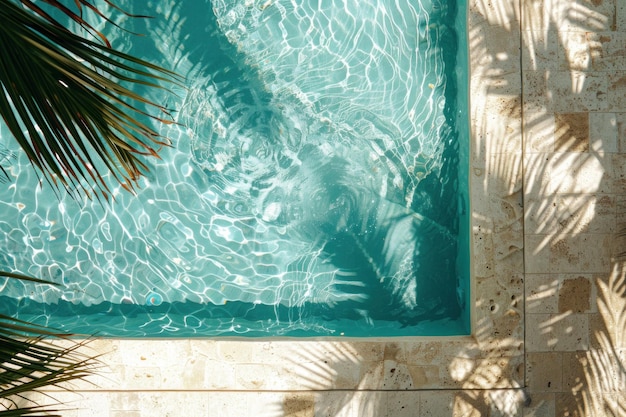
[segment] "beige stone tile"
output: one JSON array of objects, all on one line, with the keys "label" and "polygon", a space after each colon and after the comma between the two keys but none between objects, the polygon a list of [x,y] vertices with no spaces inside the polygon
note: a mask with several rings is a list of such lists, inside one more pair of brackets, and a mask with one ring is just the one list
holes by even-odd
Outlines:
[{"label": "beige stone tile", "polygon": [[617,133],[618,147],[618,152],[625,153],[626,151],[626,113],[621,112],[616,112]]},{"label": "beige stone tile", "polygon": [[[207,393],[197,392],[174,392],[170,391],[150,392],[103,392],[84,393],[82,402],[85,408],[79,416],[118,416],[131,417],[152,415],[167,416],[183,415],[205,417],[209,416],[209,399]],[[105,410],[105,414],[98,414]]]},{"label": "beige stone tile", "polygon": [[210,406],[209,416],[212,417],[238,415],[244,416],[245,415],[250,415],[250,400],[251,398],[249,393],[225,392],[209,392],[207,396]]},{"label": "beige stone tile", "polygon": [[554,152],[555,117],[554,113],[540,112],[525,112],[524,117],[524,128],[523,132],[524,150],[525,153],[549,153]]},{"label": "beige stone tile", "polygon": [[217,347],[217,352],[219,360],[236,363],[252,363],[256,362],[253,357],[253,349],[250,349],[249,345],[242,341],[221,341]]},{"label": "beige stone tile", "polygon": [[622,399],[626,399],[626,348],[614,346],[614,351],[607,351],[608,356],[612,357],[613,361],[612,365],[613,371],[611,384],[608,390],[613,392],[620,393]]},{"label": "beige stone tile", "polygon": [[586,36],[590,49],[591,60],[589,69],[593,71],[613,71],[626,70],[626,60],[624,48],[626,44],[626,33],[620,32],[587,32]]},{"label": "beige stone tile", "polygon": [[586,274],[574,274],[572,275],[559,275],[558,302],[558,313],[562,314],[567,312],[578,313],[584,313],[597,312],[595,300],[596,294],[593,276]]},{"label": "beige stone tile", "polygon": [[555,393],[545,393],[543,390],[538,392],[530,392],[530,404],[523,408],[523,417],[556,417],[555,410]]},{"label": "beige stone tile", "polygon": [[[207,415],[211,417],[232,416],[250,416],[277,417],[285,415],[285,403],[289,404],[290,398],[283,393],[271,393],[267,392],[263,393],[251,392],[214,392],[203,393],[207,399],[209,404],[209,411]],[[181,414],[171,414],[174,415],[193,416],[193,413]]]},{"label": "beige stone tile", "polygon": [[606,349],[607,343],[611,345],[615,344],[615,335],[614,326],[612,326],[612,321],[609,321],[600,313],[589,314],[590,349]]},{"label": "beige stone tile", "polygon": [[615,113],[589,113],[589,133],[590,147],[594,152],[603,153],[614,153],[618,152],[620,131],[621,116],[618,120],[618,115]]},{"label": "beige stone tile", "polygon": [[[415,388],[413,382],[410,370],[405,363],[398,363],[396,360],[384,360],[383,365],[382,380],[380,384],[380,389],[385,390],[406,390]],[[437,378],[438,376],[438,367],[437,369]]]},{"label": "beige stone tile", "polygon": [[522,100],[524,113],[528,112],[541,113],[547,113],[554,112],[555,107],[554,94],[547,89],[549,79],[551,72],[540,70],[522,72],[523,94]]},{"label": "beige stone tile", "polygon": [[622,32],[626,32],[626,4],[623,2],[617,2],[616,7],[616,30]]},{"label": "beige stone tile", "polygon": [[359,370],[360,372],[358,380],[358,388],[368,390],[381,390],[384,377],[384,369],[382,361],[380,362],[366,362],[361,365]]},{"label": "beige stone tile", "polygon": [[614,112],[623,112],[626,107],[626,71],[614,71],[605,75],[607,79],[608,95],[606,98],[607,104],[606,110]]},{"label": "beige stone tile", "polygon": [[591,324],[595,336],[592,340],[597,347],[604,348],[609,344],[617,348],[622,348],[626,347],[626,333],[624,330],[623,321],[626,314],[626,297],[624,297],[624,281],[622,277],[617,277],[615,273],[604,276],[596,276],[597,295],[597,309],[600,314],[591,316]]},{"label": "beige stone tile", "polygon": [[626,43],[626,33],[607,31],[569,31],[560,33],[561,40],[558,44],[558,48],[559,70],[572,70],[588,72],[593,71],[623,71],[626,63],[624,55],[623,45]]},{"label": "beige stone tile", "polygon": [[[108,392],[106,394],[110,403],[111,411],[117,413],[115,414],[123,415],[127,413],[139,413],[141,416],[142,408],[142,392],[132,392],[118,393]],[[205,395],[205,400],[208,400]]]},{"label": "beige stone tile", "polygon": [[406,362],[407,359],[405,350],[403,349],[404,345],[396,342],[392,339],[384,344],[383,355],[383,360],[390,360],[398,362]]},{"label": "beige stone tile", "polygon": [[353,392],[337,391],[328,391],[326,392],[317,392],[315,396],[315,417],[356,417],[354,413],[353,413],[351,400],[354,393]]},{"label": "beige stone tile", "polygon": [[612,177],[613,173],[612,159],[616,154],[608,154],[604,155],[593,153],[587,153],[567,152],[551,154],[549,162],[550,180],[546,192],[549,193],[572,194],[586,193],[588,194],[601,193],[612,193],[614,190]]},{"label": "beige stone tile", "polygon": [[416,389],[433,389],[439,386],[441,378],[441,371],[440,366],[436,365],[424,366],[416,366],[406,365],[411,378],[412,383],[411,386]]},{"label": "beige stone tile", "polygon": [[417,392],[389,392],[387,395],[387,417],[412,417],[421,415],[420,405],[421,393]]},{"label": "beige stone tile", "polygon": [[[474,121],[474,136],[476,141],[473,145],[474,151],[482,155],[509,153],[522,153],[521,132],[521,102],[520,94],[521,88],[518,74],[497,75],[497,81],[485,80],[485,76],[475,75],[471,78],[471,83],[479,85],[482,89],[473,90],[470,98],[472,107],[480,111],[482,116]],[[485,97],[480,96],[484,94],[482,90],[492,91]]]},{"label": "beige stone tile", "polygon": [[[486,357],[493,357],[506,358],[507,373],[506,382],[512,386],[516,386],[514,382],[519,380],[518,373],[524,369],[517,369],[511,364],[518,359],[522,357],[524,346],[524,340],[522,336],[523,327],[523,315],[517,310],[510,309],[506,311],[503,316],[489,316],[477,317],[477,323],[475,327],[475,337],[480,349]],[[521,326],[517,330],[513,326]]]},{"label": "beige stone tile", "polygon": [[586,233],[576,235],[560,237],[551,242],[550,247],[550,272],[574,273],[579,272],[585,273],[608,272],[611,267],[611,255],[613,239],[612,235],[608,234],[590,234]]},{"label": "beige stone tile", "polygon": [[[515,230],[501,232],[494,235],[494,240],[502,249],[496,251],[496,259],[494,273],[499,277],[506,279],[511,279],[511,282],[516,281],[523,282],[524,258],[522,225],[519,223],[515,223]],[[521,299],[516,298],[513,302],[515,303]],[[510,232],[511,237],[507,237]]]},{"label": "beige stone tile", "polygon": [[595,278],[590,274],[527,274],[526,279],[526,312],[530,314],[537,313],[548,313],[559,314],[571,312],[576,313],[593,313],[597,312],[596,301],[597,294],[594,282]]},{"label": "beige stone tile", "polygon": [[483,232],[481,227],[477,227],[473,232],[473,246],[474,250],[473,255],[473,272],[476,277],[487,277],[492,275],[494,270],[494,257],[493,234],[490,232]]},{"label": "beige stone tile", "polygon": [[521,2],[521,7],[522,23],[521,25],[522,31],[530,31],[545,32],[549,25],[551,10],[550,4],[551,4],[550,0],[535,0],[537,1]]},{"label": "beige stone tile", "polygon": [[563,364],[561,352],[529,352],[526,356],[526,375],[527,387],[530,392],[558,392],[562,391],[563,385]]},{"label": "beige stone tile", "polygon": [[626,226],[626,195],[619,194],[615,196],[616,212],[616,227],[619,232]]},{"label": "beige stone tile", "polygon": [[[597,72],[573,71],[556,71],[551,73],[546,82],[546,89],[544,94],[554,99],[554,111],[566,113],[611,110],[609,91],[614,95],[613,87],[621,82],[614,77],[611,84],[606,73]],[[616,97],[613,106],[618,105]]]},{"label": "beige stone tile", "polygon": [[121,372],[119,383],[121,387],[128,389],[132,389],[132,388],[145,390],[158,389],[164,388],[163,379],[161,372],[161,368],[157,367],[132,367],[126,366],[118,368]]},{"label": "beige stone tile", "polygon": [[555,113],[554,148],[555,152],[585,152],[589,150],[589,112],[583,112],[581,113]]},{"label": "beige stone tile", "polygon": [[456,394],[454,401],[452,413],[450,415],[457,417],[463,416],[478,417],[486,415],[492,415],[488,393],[484,391],[474,390],[464,390]]},{"label": "beige stone tile", "polygon": [[[287,369],[281,369],[275,366],[260,364],[238,364],[235,368],[235,384],[234,388],[242,390],[287,390],[300,384],[294,382],[290,374],[287,373]],[[294,367],[297,365],[291,365]]]},{"label": "beige stone tile", "polygon": [[514,154],[510,153],[492,155],[487,158],[486,173],[489,179],[487,184],[491,198],[508,198],[513,197],[513,201],[518,194],[521,198],[522,182],[522,156],[520,153]]},{"label": "beige stone tile", "polygon": [[584,0],[573,4],[566,0],[559,0],[558,4],[561,13],[560,18],[563,19],[559,21],[561,30],[566,31],[583,31],[592,32],[611,31],[615,30],[616,4],[621,0],[606,0],[602,1]]},{"label": "beige stone tile", "polygon": [[188,341],[182,340],[148,340],[138,343],[132,340],[120,340],[118,343],[119,348],[116,356],[120,363],[129,367],[141,367],[145,368],[156,367],[163,367],[179,365],[181,357],[190,357],[190,345]]},{"label": "beige stone tile", "polygon": [[470,0],[468,3],[469,8],[483,17],[484,20],[488,21],[490,25],[510,28],[513,30],[520,25],[520,15],[518,3],[506,1],[502,2],[494,2],[482,0]]},{"label": "beige stone tile", "polygon": [[[510,365],[508,357],[514,358],[521,355],[523,347],[523,334],[522,330],[523,322],[523,317],[520,311],[513,309],[508,309],[502,316],[484,317],[476,317],[480,323],[480,335],[477,335],[481,347],[484,351],[485,355],[495,355],[502,358],[507,357],[506,362],[502,362],[505,367]],[[518,369],[507,369],[507,384],[518,379],[516,373]]]},{"label": "beige stone tile", "polygon": [[479,294],[489,294],[476,303],[475,312],[477,322],[483,319],[488,317],[491,328],[489,331],[492,335],[503,335],[507,337],[520,337],[516,332],[522,319],[523,303],[523,281],[520,274],[513,273],[503,274],[499,273],[492,277],[482,278],[476,278],[476,292]]},{"label": "beige stone tile", "polygon": [[461,395],[463,392],[445,391],[422,391],[420,397],[419,409],[420,411],[420,417],[446,417],[453,416],[453,409],[457,395]]},{"label": "beige stone tile", "polygon": [[365,416],[386,415],[387,403],[387,393],[379,391],[368,392],[366,391],[355,392],[351,401],[352,404],[353,416]]},{"label": "beige stone tile", "polygon": [[372,362],[367,362],[362,366],[356,366],[353,364],[342,362],[336,363],[331,366],[325,366],[321,364],[313,364],[299,367],[302,369],[297,372],[301,375],[301,379],[307,381],[304,385],[309,388],[322,389],[330,387],[337,389],[353,389],[359,386],[362,381],[362,375],[363,369],[367,369],[368,364],[372,364]]},{"label": "beige stone tile", "polygon": [[558,222],[557,215],[560,196],[556,194],[540,197],[526,196],[524,204],[525,209],[524,226],[524,230],[526,234],[543,234],[543,235],[552,233],[558,229]]},{"label": "beige stone tile", "polygon": [[470,358],[468,352],[462,352],[455,357],[448,358],[447,372],[443,372],[440,388],[445,388],[452,389],[456,388],[469,389],[496,389],[521,387],[524,383],[524,357],[521,347],[518,351],[519,355],[515,356],[511,355],[501,355],[499,350],[495,349],[489,352],[488,346],[485,350],[488,357],[477,359]]},{"label": "beige stone tile", "polygon": [[509,258],[505,262],[509,269],[520,270],[521,266],[515,266],[511,261],[511,255],[521,251],[523,247],[523,196],[520,188],[509,195],[503,196],[497,199],[497,204],[492,205],[493,235],[492,239],[496,248],[495,256],[497,261],[501,261],[505,258]]},{"label": "beige stone tile", "polygon": [[471,73],[473,75],[480,73],[490,66],[490,62],[491,61],[484,59],[490,55],[486,47],[487,35],[490,25],[486,17],[479,11],[471,7],[468,11],[467,21],[468,35],[468,43],[471,49],[474,53],[470,54],[468,58],[470,63]]},{"label": "beige stone tile", "polygon": [[382,360],[385,356],[385,352],[389,352],[387,344],[379,343],[365,342],[351,341],[338,344],[334,343],[335,349],[332,350],[338,350],[342,352],[348,351],[352,353],[357,361],[368,362],[374,362]]},{"label": "beige stone tile", "polygon": [[314,417],[315,413],[315,397],[313,393],[307,392],[301,393],[293,393],[285,394],[282,401],[283,416],[288,417]]},{"label": "beige stone tile", "polygon": [[606,194],[593,195],[591,194],[584,194],[580,195],[559,195],[557,199],[557,209],[556,218],[558,225],[556,229],[560,234],[601,233],[614,233],[616,230],[616,204],[614,195]]},{"label": "beige stone tile", "polygon": [[[558,33],[554,30],[524,30],[522,40],[522,70],[554,70],[558,69]],[[523,2],[533,6],[540,2]],[[530,22],[531,25],[537,25],[540,23]]]},{"label": "beige stone tile", "polygon": [[479,391],[466,390],[457,394],[454,405],[453,416],[473,416],[477,417],[484,416],[501,416],[522,417],[523,392],[520,390],[499,390]]},{"label": "beige stone tile", "polygon": [[202,387],[206,389],[227,389],[236,385],[236,380],[235,365],[231,363],[227,363],[222,361],[208,360],[205,362],[199,362],[199,366],[204,365],[204,379],[202,385],[197,381],[185,378],[185,383],[178,386],[192,385],[190,388],[197,387]]},{"label": "beige stone tile", "polygon": [[515,390],[497,390],[489,391],[487,394],[489,398],[488,401],[490,408],[491,415],[523,417],[523,407],[528,403],[529,399],[528,394],[523,390],[517,389]]},{"label": "beige stone tile", "polygon": [[535,201],[540,201],[554,193],[552,183],[553,171],[555,163],[553,162],[559,155],[552,153],[533,153],[524,155],[524,196],[526,200],[531,199]]},{"label": "beige stone tile", "polygon": [[566,351],[586,350],[589,345],[588,315],[584,314],[577,314],[565,313],[560,315],[548,314],[526,314],[526,344],[527,352]]},{"label": "beige stone tile", "polygon": [[[125,365],[109,361],[108,355],[101,358],[103,362],[108,364],[104,371],[96,376],[92,382],[102,389],[132,389],[136,388],[147,389],[225,389],[234,385],[235,368],[234,364],[221,361],[212,360],[197,356],[182,356],[178,363],[164,363],[159,367],[158,361],[151,362],[152,366]],[[152,341],[141,343],[145,346],[158,342]],[[145,362],[149,362],[146,356]]]},{"label": "beige stone tile", "polygon": [[526,299],[525,308],[527,314],[540,313],[546,314],[557,313],[558,309],[558,292],[559,282],[557,274],[526,274],[525,283],[525,289]]},{"label": "beige stone tile", "polygon": [[[612,168],[611,177],[609,178],[612,192],[616,194],[622,194],[626,193],[626,154],[619,153],[621,154],[611,154],[607,159]],[[619,205],[622,200],[615,202]]]},{"label": "beige stone tile", "polygon": [[479,57],[473,58],[475,63],[491,68],[494,71],[505,73],[509,73],[519,68],[520,52],[519,44],[520,44],[519,28],[514,26],[510,27],[506,26],[490,24],[482,27],[482,32],[483,36],[481,45],[486,53]]},{"label": "beige stone tile", "polygon": [[439,365],[441,362],[441,354],[444,349],[444,343],[447,347],[451,344],[438,340],[429,340],[419,344],[407,342],[402,342],[402,347],[405,352],[408,366],[425,365]]},{"label": "beige stone tile", "polygon": [[550,272],[551,247],[548,235],[525,235],[525,257],[524,264],[526,273],[546,273]]},{"label": "beige stone tile", "polygon": [[602,412],[604,412],[609,415],[622,415],[626,414],[626,395],[623,390],[622,392],[609,393],[605,393],[603,399],[603,403],[595,407]]},{"label": "beige stone tile", "polygon": [[578,351],[576,352],[563,352],[562,364],[563,366],[563,391],[572,392],[581,392],[587,384],[585,370],[588,366],[589,359],[587,351]]},{"label": "beige stone tile", "polygon": [[587,40],[587,32],[583,31],[569,30],[563,30],[559,32],[560,39],[558,43],[558,69],[562,71],[589,71],[591,58],[590,46]]},{"label": "beige stone tile", "polygon": [[569,392],[555,393],[555,416],[582,417],[590,416],[585,409],[584,401],[580,392],[575,393]]}]

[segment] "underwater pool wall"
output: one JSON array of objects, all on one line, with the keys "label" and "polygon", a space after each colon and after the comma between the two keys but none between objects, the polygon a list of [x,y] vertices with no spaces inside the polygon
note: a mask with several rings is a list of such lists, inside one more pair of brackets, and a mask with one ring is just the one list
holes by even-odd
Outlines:
[{"label": "underwater pool wall", "polygon": [[[92,381],[96,384],[74,387],[82,398],[70,405],[81,409],[67,415],[85,416],[234,416],[257,415],[294,416],[401,416],[427,415],[452,415],[451,411],[471,402],[475,396],[490,396],[473,390],[496,389],[502,395],[519,399],[520,391],[506,389],[524,387],[524,308],[521,109],[521,84],[519,72],[519,30],[518,23],[512,20],[507,30],[495,30],[485,12],[517,15],[517,1],[498,0],[487,5],[471,1],[467,18],[470,68],[470,109],[471,143],[469,168],[471,208],[471,291],[473,303],[471,313],[471,336],[371,339],[327,338],[323,340],[273,339],[105,339],[92,341],[91,348],[102,355],[107,371]],[[504,56],[495,73],[491,51],[502,49]],[[57,393],[59,398],[77,399],[69,394]]]}]

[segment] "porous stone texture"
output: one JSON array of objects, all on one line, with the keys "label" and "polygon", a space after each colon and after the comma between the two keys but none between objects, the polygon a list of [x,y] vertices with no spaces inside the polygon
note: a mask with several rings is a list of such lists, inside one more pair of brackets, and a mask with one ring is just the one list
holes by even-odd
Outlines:
[{"label": "porous stone texture", "polygon": [[521,411],[527,416],[589,416],[626,415],[624,360],[617,355],[623,342],[624,324],[624,258],[619,256],[625,243],[619,234],[625,227],[623,197],[626,191],[625,158],[626,123],[624,119],[626,84],[626,27],[624,23],[625,2],[618,0],[560,1],[540,0],[522,2],[522,47],[523,109],[525,234],[526,390],[532,402]]},{"label": "porous stone texture", "polygon": [[[620,254],[626,250],[626,239],[619,235],[626,225],[626,1],[616,0],[470,0],[468,18],[472,147],[470,171],[472,209],[473,327],[471,337],[427,338],[403,338],[383,340],[96,340],[90,348],[102,354],[107,371],[88,385],[74,387],[82,394],[70,416],[242,416],[249,415],[282,416],[579,416],[626,415],[626,328],[626,269]],[[54,392],[64,398],[70,394]]]}]

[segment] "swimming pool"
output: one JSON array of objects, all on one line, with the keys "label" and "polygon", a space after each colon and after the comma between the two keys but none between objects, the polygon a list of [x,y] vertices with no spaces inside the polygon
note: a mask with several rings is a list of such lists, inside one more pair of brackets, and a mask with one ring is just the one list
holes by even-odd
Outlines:
[{"label": "swimming pool", "polygon": [[149,36],[138,38],[118,30],[108,34],[114,45],[186,75],[187,85],[172,95],[153,96],[153,100],[166,103],[181,124],[165,132],[175,146],[164,151],[136,197],[120,192],[111,207],[54,196],[52,190],[37,187],[37,179],[3,127],[1,144],[17,155],[17,162],[5,161],[15,179],[0,190],[1,266],[64,284],[60,288],[17,282],[2,283],[1,311],[74,332],[116,336],[381,336],[469,334],[469,265],[467,177],[468,146],[464,5],[456,2],[419,2],[400,6],[392,1],[342,1],[310,3],[237,1],[160,2],[141,12],[129,1],[126,9],[155,17],[149,20],[118,19],[119,24]]}]

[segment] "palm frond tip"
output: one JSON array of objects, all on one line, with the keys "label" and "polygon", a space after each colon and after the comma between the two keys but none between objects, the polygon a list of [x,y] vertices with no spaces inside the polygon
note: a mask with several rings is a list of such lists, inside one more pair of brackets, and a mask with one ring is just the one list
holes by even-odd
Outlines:
[{"label": "palm frond tip", "polygon": [[[4,1],[0,12],[0,113],[9,129],[32,163],[53,186],[79,190],[90,196],[90,190],[106,198],[112,193],[103,177],[106,172],[110,172],[115,181],[132,191],[137,180],[147,168],[140,158],[146,155],[158,157],[157,151],[169,142],[142,120],[147,118],[163,123],[171,123],[167,109],[135,93],[130,89],[133,85],[159,89],[170,83],[180,84],[181,79],[173,72],[73,33],[37,13],[31,12],[10,1]],[[99,167],[98,160],[104,162],[104,169]],[[84,5],[86,0],[78,0]]]}]

